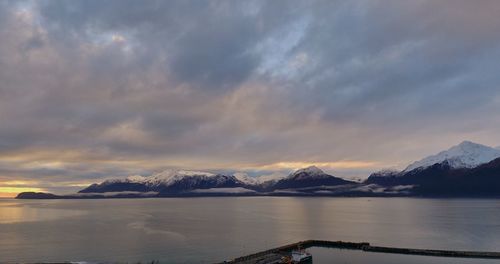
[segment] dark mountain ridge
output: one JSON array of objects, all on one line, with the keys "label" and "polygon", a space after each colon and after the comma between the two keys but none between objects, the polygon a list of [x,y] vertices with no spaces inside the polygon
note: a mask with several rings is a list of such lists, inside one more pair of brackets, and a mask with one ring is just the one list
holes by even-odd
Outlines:
[{"label": "dark mountain ridge", "polygon": [[170,193],[180,193],[189,190],[216,188],[227,188],[246,187],[246,184],[240,181],[233,176],[221,175],[219,174],[211,177],[205,177],[197,175],[191,175],[185,176],[173,182],[159,182],[155,183],[147,182],[136,182],[128,180],[118,180],[106,181],[100,184],[93,184],[86,188],[77,193],[94,193],[117,192],[133,191],[134,192],[147,192]]},{"label": "dark mountain ridge", "polygon": [[276,181],[272,181],[249,183],[238,179],[232,175],[224,175],[220,174],[214,175],[200,173],[199,175],[183,172],[175,172],[171,173],[166,176],[162,175],[154,178],[144,177],[138,180],[131,179],[115,180],[111,180],[105,181],[99,184],[93,184],[88,187],[81,190],[77,193],[96,193],[119,192],[157,192],[161,195],[178,194],[196,190],[220,188],[243,188],[259,192],[272,192],[277,190],[325,186],[335,186],[349,184],[359,184],[354,182],[345,180],[325,173],[317,167],[312,166],[307,168],[299,170],[291,174],[287,177]]},{"label": "dark mountain ridge", "polygon": [[424,168],[419,168],[406,172],[401,172],[397,174],[386,176],[371,175],[364,183],[367,184],[377,184],[383,186],[414,185],[413,193],[417,195],[448,196],[500,196],[500,157],[485,164],[480,165],[474,168],[454,168],[446,161]]},{"label": "dark mountain ridge", "polygon": [[352,181],[345,180],[325,173],[321,170],[314,166],[312,166],[307,168],[299,170],[293,173],[288,177],[278,181],[273,185],[271,187],[272,190],[285,189],[305,188],[309,187],[328,186],[334,186],[350,184],[359,184]]}]

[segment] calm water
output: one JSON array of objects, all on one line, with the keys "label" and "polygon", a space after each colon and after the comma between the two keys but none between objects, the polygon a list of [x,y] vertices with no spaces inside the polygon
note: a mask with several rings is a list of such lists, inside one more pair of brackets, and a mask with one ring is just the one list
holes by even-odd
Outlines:
[{"label": "calm water", "polygon": [[[191,198],[139,199],[75,200],[22,200],[0,199],[0,262],[70,261],[118,261],[129,262],[159,260],[169,263],[203,263],[219,261],[301,240],[312,239],[339,240],[358,242],[365,241],[382,246],[390,246],[465,250],[500,251],[500,200],[468,199],[355,198],[309,198],[249,197],[243,198]],[[360,263],[368,259],[373,263],[400,263],[403,256],[406,263],[421,263],[424,257],[311,248],[316,263],[331,263],[332,256],[340,263]],[[490,261],[456,260],[451,262],[446,258],[426,258],[426,263],[498,263]]]}]

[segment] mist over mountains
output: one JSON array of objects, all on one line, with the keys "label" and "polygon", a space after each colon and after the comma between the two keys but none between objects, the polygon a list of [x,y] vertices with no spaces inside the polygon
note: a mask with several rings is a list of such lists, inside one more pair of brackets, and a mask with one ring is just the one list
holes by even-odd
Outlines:
[{"label": "mist over mountains", "polygon": [[363,182],[356,182],[343,179],[326,173],[316,166],[312,166],[295,171],[286,177],[278,178],[257,178],[242,174],[229,175],[198,171],[176,170],[167,170],[148,176],[133,175],[123,179],[115,179],[93,184],[81,190],[77,194],[58,196],[49,194],[21,193],[17,198],[97,198],[120,197],[160,197],[183,196],[231,196],[254,195],[301,196],[457,196],[498,196],[500,192],[500,149],[486,146],[468,141],[465,141],[446,150],[411,163],[407,168],[401,171],[391,170],[384,170],[373,173]]}]

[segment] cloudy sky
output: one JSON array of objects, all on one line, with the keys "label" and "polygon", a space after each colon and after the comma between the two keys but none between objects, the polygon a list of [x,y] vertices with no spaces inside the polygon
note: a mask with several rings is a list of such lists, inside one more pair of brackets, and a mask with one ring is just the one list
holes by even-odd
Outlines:
[{"label": "cloudy sky", "polygon": [[92,182],[135,174],[145,175],[167,168],[178,168],[227,172],[244,171],[251,175],[281,173],[312,164],[343,177],[365,178],[371,171],[389,167],[402,168],[412,161],[454,145],[466,139],[493,146],[500,145],[500,1],[417,1],[361,1],[92,1],[0,1],[0,197],[26,190],[41,190],[61,193],[74,191]]}]

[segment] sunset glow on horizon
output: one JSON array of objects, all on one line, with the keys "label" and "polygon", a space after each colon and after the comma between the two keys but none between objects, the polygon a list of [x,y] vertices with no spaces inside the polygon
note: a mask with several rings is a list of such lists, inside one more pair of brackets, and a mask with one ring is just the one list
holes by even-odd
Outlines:
[{"label": "sunset glow on horizon", "polygon": [[500,146],[500,74],[500,33],[500,1],[454,1],[451,5],[441,1],[204,1],[75,1],[0,1],[0,192],[0,196],[12,196],[21,191],[74,192],[91,183],[134,175],[147,176],[166,169],[196,170],[217,173],[245,173],[252,176],[267,175],[287,175],[297,169],[314,165],[333,175],[351,179],[365,179],[374,171],[389,168],[403,169],[411,162],[468,140],[494,147]]},{"label": "sunset glow on horizon", "polygon": [[12,198],[16,197],[16,195],[22,192],[44,192],[45,190],[40,188],[24,187],[0,187],[0,198]]}]

